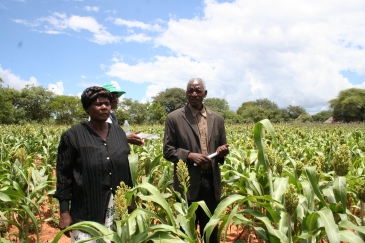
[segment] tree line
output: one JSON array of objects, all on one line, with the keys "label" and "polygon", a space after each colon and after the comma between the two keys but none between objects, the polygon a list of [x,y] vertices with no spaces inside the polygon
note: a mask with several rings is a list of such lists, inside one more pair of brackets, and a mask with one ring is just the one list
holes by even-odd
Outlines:
[{"label": "tree line", "polygon": [[[259,99],[242,103],[236,112],[229,109],[228,103],[225,99],[215,98],[207,98],[203,101],[206,107],[222,115],[227,124],[254,123],[266,118],[275,123],[280,122],[323,122],[332,116],[334,121],[347,122],[363,122],[365,118],[365,90],[354,88],[345,90],[340,91],[337,97],[329,101],[330,110],[322,111],[314,115],[309,115],[303,107],[290,105],[286,108],[279,108],[276,103],[267,99]],[[7,87],[3,87],[1,77],[0,80],[0,101],[1,105],[0,120],[0,124],[22,124],[31,123],[56,124],[76,124],[86,120],[88,116],[84,111],[79,97],[75,96],[58,95],[40,86],[28,85],[20,91]],[[184,106],[186,102],[185,90],[180,88],[171,88],[157,94],[152,98],[152,102],[143,103],[127,98],[120,102],[115,112],[119,121],[127,120],[132,124],[140,125],[145,124],[163,124],[165,120],[166,115],[170,112]]]}]

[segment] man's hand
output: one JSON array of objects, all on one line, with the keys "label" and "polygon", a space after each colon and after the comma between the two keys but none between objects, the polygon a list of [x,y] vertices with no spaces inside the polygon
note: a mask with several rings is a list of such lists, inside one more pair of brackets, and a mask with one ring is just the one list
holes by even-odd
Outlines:
[{"label": "man's hand", "polygon": [[128,143],[133,144],[140,146],[144,145],[144,142],[142,138],[137,135],[138,134],[142,131],[138,131],[138,132],[131,133],[126,136],[127,138]]},{"label": "man's hand", "polygon": [[203,168],[210,168],[212,164],[212,160],[206,156],[201,154],[197,153],[190,152],[188,155],[188,159],[198,165],[202,167]]},{"label": "man's hand", "polygon": [[221,146],[216,150],[217,154],[218,157],[222,157],[226,156],[229,152],[229,144],[225,144]]},{"label": "man's hand", "polygon": [[[70,226],[72,223],[73,222],[71,217],[69,211],[64,211],[66,212],[61,212],[60,214],[59,225],[59,229],[62,230]],[[70,237],[70,231],[68,231],[64,233],[67,237]]]}]

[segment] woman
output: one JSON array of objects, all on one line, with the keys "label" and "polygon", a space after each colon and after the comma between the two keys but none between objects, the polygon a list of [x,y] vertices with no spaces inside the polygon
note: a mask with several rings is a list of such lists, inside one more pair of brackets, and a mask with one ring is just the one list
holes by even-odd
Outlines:
[{"label": "woman", "polygon": [[[59,200],[60,208],[60,219],[59,228],[62,230],[74,223],[82,221],[93,221],[104,224],[108,227],[112,226],[114,209],[113,196],[117,187],[122,180],[127,185],[132,186],[132,184],[128,160],[129,148],[125,133],[119,126],[105,122],[110,116],[112,96],[109,91],[101,87],[94,86],[84,90],[81,96],[81,101],[84,109],[91,119],[84,123],[74,126],[62,134],[58,150],[57,164],[56,168],[57,178],[57,188],[54,197]],[[83,232],[77,231],[71,231],[71,242],[91,236]],[[69,231],[65,233],[69,237]]]}]

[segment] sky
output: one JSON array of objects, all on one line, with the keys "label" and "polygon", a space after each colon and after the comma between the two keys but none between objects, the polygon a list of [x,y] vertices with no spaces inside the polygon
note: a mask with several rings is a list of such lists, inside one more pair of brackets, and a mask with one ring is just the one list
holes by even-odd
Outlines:
[{"label": "sky", "polygon": [[3,81],[3,86],[20,90],[28,84],[40,85],[60,95],[79,95],[87,87],[112,83],[126,92],[122,97],[143,102],[151,101],[158,93],[174,87],[185,89],[189,78],[199,77],[205,80],[208,93],[207,98],[221,98],[227,100],[231,109],[236,110],[244,102],[267,98],[283,109],[290,105],[304,107],[310,115],[328,109],[328,101],[337,97],[340,91],[353,87],[365,89],[365,0],[275,0],[238,0],[234,1],[212,0],[18,0],[0,0],[0,77]]}]

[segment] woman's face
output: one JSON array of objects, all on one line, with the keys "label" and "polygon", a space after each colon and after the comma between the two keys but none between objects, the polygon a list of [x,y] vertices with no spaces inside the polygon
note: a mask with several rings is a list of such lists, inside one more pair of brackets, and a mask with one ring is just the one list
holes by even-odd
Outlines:
[{"label": "woman's face", "polygon": [[87,110],[91,120],[101,121],[105,121],[109,118],[110,114],[111,106],[109,99],[105,97],[99,97],[94,101],[93,101],[89,108]]}]

